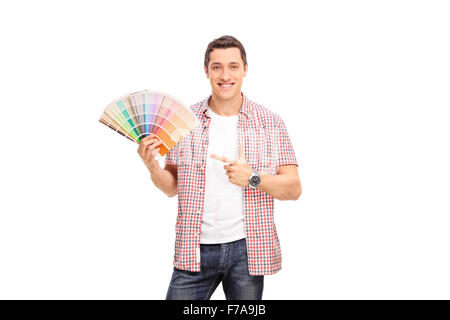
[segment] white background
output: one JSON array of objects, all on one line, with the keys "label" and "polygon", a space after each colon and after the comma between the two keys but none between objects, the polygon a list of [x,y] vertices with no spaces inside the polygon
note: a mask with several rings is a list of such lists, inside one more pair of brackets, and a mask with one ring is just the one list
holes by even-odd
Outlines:
[{"label": "white background", "polygon": [[[1,108],[0,299],[164,299],[172,271],[177,198],[168,198],[153,185],[133,143],[97,122],[105,106],[119,96],[136,90],[153,89],[169,93],[189,105],[208,97],[211,89],[203,70],[203,54],[209,42],[227,33],[238,38],[247,50],[249,70],[242,89],[249,98],[278,113],[284,119],[299,161],[303,193],[298,201],[276,201],[275,217],[283,254],[283,271],[265,278],[264,299],[450,299],[449,135],[450,79],[450,9],[447,1],[226,1],[8,1],[0,4],[1,49],[0,54]],[[225,298],[219,285],[212,299]]]}]

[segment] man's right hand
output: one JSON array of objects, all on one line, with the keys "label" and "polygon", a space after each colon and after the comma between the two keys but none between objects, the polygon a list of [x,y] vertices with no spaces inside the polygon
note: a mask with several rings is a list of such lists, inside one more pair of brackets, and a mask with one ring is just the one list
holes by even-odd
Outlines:
[{"label": "man's right hand", "polygon": [[152,132],[150,135],[141,140],[137,151],[146,166],[151,173],[155,172],[161,168],[158,161],[155,157],[158,152],[159,152],[160,148],[158,147],[162,142],[156,138],[156,137]]}]

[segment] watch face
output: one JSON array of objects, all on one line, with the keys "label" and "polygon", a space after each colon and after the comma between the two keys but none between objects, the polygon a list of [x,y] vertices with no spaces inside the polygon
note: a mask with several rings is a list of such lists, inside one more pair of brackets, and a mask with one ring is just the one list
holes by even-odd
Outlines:
[{"label": "watch face", "polygon": [[251,179],[251,184],[254,185],[258,185],[260,181],[260,177],[258,176],[253,176]]}]

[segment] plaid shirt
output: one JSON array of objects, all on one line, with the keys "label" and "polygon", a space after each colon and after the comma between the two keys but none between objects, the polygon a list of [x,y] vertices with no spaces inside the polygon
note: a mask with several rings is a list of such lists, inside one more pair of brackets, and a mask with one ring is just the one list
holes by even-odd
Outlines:
[{"label": "plaid shirt", "polygon": [[[176,268],[200,273],[200,240],[203,208],[204,208],[205,175],[206,161],[219,161],[207,157],[208,139],[208,131],[210,120],[207,109],[210,97],[190,107],[200,124],[185,137],[166,154],[165,164],[172,164],[177,166],[178,187],[178,212],[175,230],[176,235],[174,260],[173,264]],[[252,169],[264,174],[276,175],[278,166],[288,164],[298,165],[290,139],[284,123],[280,116],[264,107],[248,99],[242,92],[243,99],[238,119],[236,144],[244,143],[245,157]],[[280,270],[282,261],[280,245],[274,221],[274,200],[272,196],[258,189],[254,190],[248,187],[242,187],[249,275],[263,275],[274,274]]]}]

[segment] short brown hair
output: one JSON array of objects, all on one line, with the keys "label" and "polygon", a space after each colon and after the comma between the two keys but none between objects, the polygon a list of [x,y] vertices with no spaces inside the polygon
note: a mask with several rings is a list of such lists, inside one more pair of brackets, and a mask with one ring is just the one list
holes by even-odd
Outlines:
[{"label": "short brown hair", "polygon": [[233,37],[233,36],[226,35],[216,39],[209,43],[205,53],[204,61],[204,65],[208,70],[208,67],[210,59],[210,54],[214,49],[219,48],[221,49],[230,48],[234,47],[239,48],[241,56],[242,59],[244,63],[244,68],[247,63],[246,53],[244,48],[240,41]]}]

